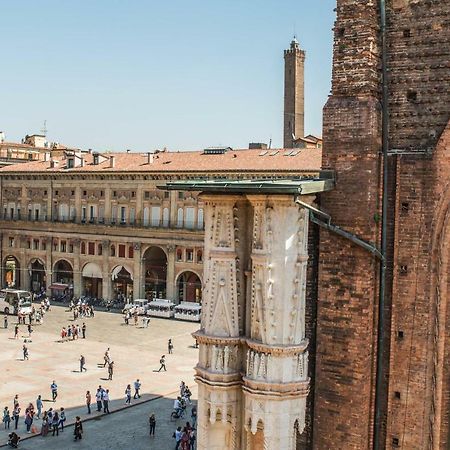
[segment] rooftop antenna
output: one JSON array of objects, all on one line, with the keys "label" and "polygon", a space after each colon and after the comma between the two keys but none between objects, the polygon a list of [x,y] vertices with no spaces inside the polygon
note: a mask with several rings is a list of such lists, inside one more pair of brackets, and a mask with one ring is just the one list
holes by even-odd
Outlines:
[{"label": "rooftop antenna", "polygon": [[46,126],[47,121],[45,119],[43,125],[43,126],[40,131],[41,131],[41,132],[45,137],[48,131],[47,127]]},{"label": "rooftop antenna", "polygon": [[268,148],[271,149],[272,142],[272,138],[270,137],[269,141],[269,145]]}]

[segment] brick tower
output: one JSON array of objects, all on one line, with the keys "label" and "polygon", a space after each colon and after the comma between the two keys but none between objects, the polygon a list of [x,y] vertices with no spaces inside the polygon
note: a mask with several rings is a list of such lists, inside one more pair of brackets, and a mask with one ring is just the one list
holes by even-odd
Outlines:
[{"label": "brick tower", "polygon": [[296,38],[294,37],[290,44],[290,48],[284,52],[285,66],[284,103],[284,137],[283,144],[284,148],[292,148],[294,138],[304,138],[304,70],[305,52],[300,47]]},{"label": "brick tower", "polygon": [[[431,449],[447,449],[450,444],[449,414],[450,407],[450,241],[450,74],[448,68],[450,53],[448,18],[450,14],[450,1],[433,2],[406,0],[374,1],[338,0],[334,43],[332,93],[324,109],[323,132],[324,141],[323,168],[335,170],[337,188],[321,196],[321,208],[331,215],[333,223],[381,247],[383,185],[387,200],[385,219],[386,264],[383,333],[381,366],[377,366],[378,311],[380,287],[380,261],[361,248],[325,230],[320,232],[316,366],[313,449],[372,449],[374,441],[375,403],[379,406],[378,448]],[[382,35],[380,6],[386,6],[385,58],[387,102],[382,101]],[[387,119],[385,130],[387,160],[383,161],[382,146],[382,115]],[[383,376],[377,390],[375,383],[377,371]],[[387,176],[383,184],[383,162],[387,164]]]}]

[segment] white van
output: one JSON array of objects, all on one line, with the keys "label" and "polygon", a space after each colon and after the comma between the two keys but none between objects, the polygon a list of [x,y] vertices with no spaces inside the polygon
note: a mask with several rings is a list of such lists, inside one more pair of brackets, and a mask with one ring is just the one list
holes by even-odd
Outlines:
[{"label": "white van", "polygon": [[6,289],[0,290],[0,310],[6,314],[16,314],[26,315],[31,314],[32,310],[32,296],[30,292],[22,290]]}]

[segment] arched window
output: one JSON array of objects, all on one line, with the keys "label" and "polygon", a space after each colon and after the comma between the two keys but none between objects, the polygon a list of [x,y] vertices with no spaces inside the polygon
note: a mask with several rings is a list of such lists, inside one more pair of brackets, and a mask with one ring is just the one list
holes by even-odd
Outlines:
[{"label": "arched window", "polygon": [[177,226],[178,228],[182,228],[183,226],[183,208],[179,208],[177,214]]},{"label": "arched window", "polygon": [[115,245],[111,245],[110,251],[110,255],[113,256],[117,255],[116,254],[116,252]]},{"label": "arched window", "polygon": [[164,208],[163,211],[163,222],[162,226],[164,227],[168,227],[169,225],[169,210],[168,208]]},{"label": "arched window", "polygon": [[203,208],[199,208],[198,210],[198,214],[197,227],[199,229],[203,229],[204,223],[204,213]]}]

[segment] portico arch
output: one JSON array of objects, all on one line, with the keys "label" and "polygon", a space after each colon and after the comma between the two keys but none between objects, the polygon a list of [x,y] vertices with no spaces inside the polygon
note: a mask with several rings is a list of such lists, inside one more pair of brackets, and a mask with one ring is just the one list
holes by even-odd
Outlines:
[{"label": "portico arch", "polygon": [[144,273],[145,297],[148,298],[166,298],[167,288],[167,283],[172,280],[167,280],[167,254],[160,246],[152,246],[147,248],[143,254],[142,262]]},{"label": "portico arch", "polygon": [[102,271],[99,265],[93,262],[89,262],[83,266],[82,273],[82,289],[83,294],[88,296],[97,298],[102,295],[102,279],[103,281]]},{"label": "portico arch", "polygon": [[129,299],[133,299],[133,273],[132,269],[124,265],[118,265],[113,268],[111,272],[111,276],[113,292],[114,297],[122,300]]},{"label": "portico arch", "polygon": [[20,264],[17,258],[12,255],[8,255],[4,260],[3,266],[4,268],[4,278],[3,282],[6,287],[19,288],[20,286]]},{"label": "portico arch", "polygon": [[177,296],[179,301],[183,301],[196,302],[201,303],[202,297],[202,285],[200,276],[196,272],[188,270],[190,271],[184,271],[179,274],[176,279],[177,292]]},{"label": "portico arch", "polygon": [[29,262],[28,267],[29,272],[30,276],[30,290],[36,293],[38,293],[46,289],[47,285],[45,266],[44,262],[38,258],[34,258]]},{"label": "portico arch", "polygon": [[54,282],[61,283],[69,285],[73,285],[73,268],[71,264],[66,260],[62,259],[57,261],[54,265],[53,274],[54,272]]}]

